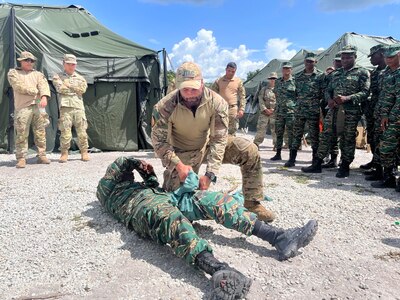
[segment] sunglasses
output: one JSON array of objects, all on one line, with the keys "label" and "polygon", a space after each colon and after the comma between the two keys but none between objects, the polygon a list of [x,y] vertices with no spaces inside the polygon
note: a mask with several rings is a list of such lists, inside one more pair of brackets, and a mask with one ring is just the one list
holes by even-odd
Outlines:
[{"label": "sunglasses", "polygon": [[34,63],[35,61],[29,58],[27,59],[26,59],[23,61],[30,63]]}]

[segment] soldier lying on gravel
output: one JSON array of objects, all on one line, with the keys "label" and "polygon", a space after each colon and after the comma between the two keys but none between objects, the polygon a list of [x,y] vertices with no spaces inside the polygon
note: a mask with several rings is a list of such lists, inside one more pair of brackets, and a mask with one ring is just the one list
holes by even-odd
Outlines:
[{"label": "soldier lying on gravel", "polygon": [[[315,235],[317,230],[317,222],[312,220],[302,227],[285,230],[277,228],[258,220],[256,214],[250,212],[240,204],[238,200],[231,195],[217,192],[195,190],[198,186],[198,177],[193,171],[182,186],[172,193],[167,193],[158,187],[159,183],[151,165],[132,157],[120,157],[109,166],[104,177],[100,181],[97,188],[97,197],[106,210],[112,214],[115,218],[134,230],[138,234],[163,244],[169,244],[177,256],[182,258],[212,276],[213,297],[217,299],[236,299],[245,297],[249,290],[252,281],[241,273],[216,259],[208,242],[199,238],[190,222],[202,219],[212,219],[228,228],[236,230],[248,236],[254,235],[268,242],[277,249],[280,260],[285,260],[298,255],[298,249],[307,245]],[[140,183],[134,181],[134,169],[140,174],[144,181]]]}]

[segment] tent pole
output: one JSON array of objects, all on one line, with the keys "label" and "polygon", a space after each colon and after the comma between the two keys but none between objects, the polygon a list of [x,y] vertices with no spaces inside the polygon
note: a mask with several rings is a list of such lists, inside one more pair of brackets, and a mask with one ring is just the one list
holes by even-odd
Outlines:
[{"label": "tent pole", "polygon": [[163,55],[163,96],[165,96],[167,92],[168,88],[167,70],[167,54],[165,49],[164,47],[162,51]]},{"label": "tent pole", "polygon": [[[11,87],[9,87],[7,92],[9,99],[9,120],[7,130],[7,149],[9,153],[13,153],[15,148],[14,133],[14,101],[13,92]],[[9,59],[9,68],[16,68],[15,49],[15,14],[14,7],[11,7],[10,14],[8,19],[10,31],[10,36]]]}]

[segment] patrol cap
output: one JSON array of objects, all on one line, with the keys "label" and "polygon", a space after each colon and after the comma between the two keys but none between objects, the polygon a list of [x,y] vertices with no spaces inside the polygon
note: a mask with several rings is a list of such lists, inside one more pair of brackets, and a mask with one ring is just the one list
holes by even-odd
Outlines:
[{"label": "patrol cap", "polygon": [[276,72],[272,72],[268,75],[270,76],[266,79],[277,79],[278,77],[277,73]]},{"label": "patrol cap", "polygon": [[228,63],[226,68],[230,68],[237,69],[237,66],[235,62],[230,62]]},{"label": "patrol cap", "polygon": [[176,88],[178,89],[189,88],[198,89],[200,88],[202,83],[202,79],[203,79],[200,67],[196,64],[192,62],[185,62],[177,69],[176,76]]},{"label": "patrol cap", "polygon": [[380,44],[376,45],[370,48],[370,54],[367,56],[370,57],[375,53],[379,51],[384,49],[384,45],[383,44]]},{"label": "patrol cap", "polygon": [[384,56],[386,57],[390,57],[394,56],[400,52],[400,44],[392,44],[394,45],[387,46],[384,51]]},{"label": "patrol cap", "polygon": [[23,51],[22,53],[21,51],[20,57],[16,60],[21,61],[25,60],[30,59],[34,61],[36,61],[36,59],[33,54],[27,51]]},{"label": "patrol cap", "polygon": [[283,62],[282,67],[283,68],[292,68],[293,67],[291,62]]},{"label": "patrol cap", "polygon": [[73,64],[77,64],[77,59],[75,55],[71,54],[65,54],[63,58],[64,63]]},{"label": "patrol cap", "polygon": [[305,56],[305,60],[316,61],[316,54],[312,52],[308,52]]},{"label": "patrol cap", "polygon": [[341,54],[339,51],[335,56],[334,60],[339,61],[341,61]]},{"label": "patrol cap", "polygon": [[342,54],[349,54],[356,53],[358,49],[357,48],[356,46],[352,45],[348,45],[344,46],[340,52]]}]

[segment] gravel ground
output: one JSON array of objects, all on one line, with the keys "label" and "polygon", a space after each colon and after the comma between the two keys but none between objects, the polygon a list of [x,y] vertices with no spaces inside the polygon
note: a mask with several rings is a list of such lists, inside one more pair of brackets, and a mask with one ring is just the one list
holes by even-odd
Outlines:
[{"label": "gravel ground", "polygon": [[[121,155],[133,155],[154,164],[160,179],[162,172],[161,164],[152,151],[131,153],[109,152],[91,155],[92,161],[81,163],[79,154],[71,155],[67,164],[57,163],[59,154],[50,154],[51,165],[35,165],[35,158],[31,156],[25,169],[16,169],[14,155],[0,155],[0,299],[208,299],[209,283],[206,276],[174,256],[170,248],[140,238],[105,213],[95,197],[97,182],[103,175],[109,163]],[[365,180],[358,166],[369,161],[372,155],[364,150],[357,150],[356,158],[351,167],[351,176],[346,179],[336,179],[334,170],[325,171],[321,174],[303,174],[299,168],[309,164],[312,149],[304,147],[299,153],[297,166],[289,170],[281,167],[284,162],[273,162],[268,159],[274,155],[269,138],[260,147],[264,172],[265,193],[274,199],[263,204],[277,213],[276,226],[287,228],[301,225],[313,217],[319,221],[319,231],[311,244],[303,250],[302,254],[286,262],[279,262],[274,248],[255,237],[247,237],[209,221],[194,223],[199,235],[211,242],[216,257],[226,262],[254,280],[247,299],[400,299],[400,226],[393,223],[400,218],[400,194],[392,190],[373,190]],[[214,190],[232,190],[239,186],[241,178],[238,166],[224,165]],[[284,150],[283,159],[288,159],[288,151]]]}]

